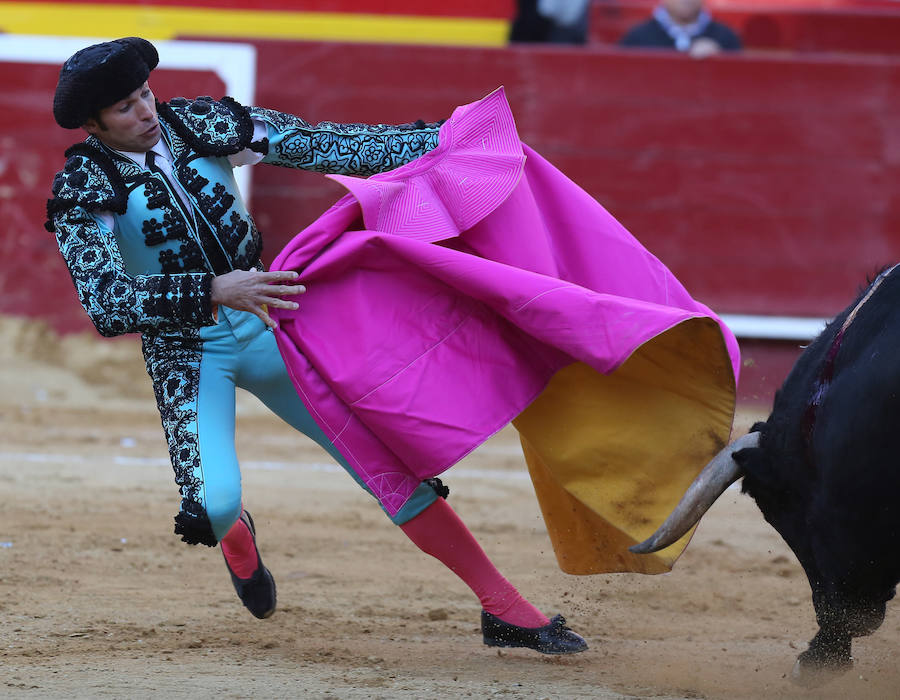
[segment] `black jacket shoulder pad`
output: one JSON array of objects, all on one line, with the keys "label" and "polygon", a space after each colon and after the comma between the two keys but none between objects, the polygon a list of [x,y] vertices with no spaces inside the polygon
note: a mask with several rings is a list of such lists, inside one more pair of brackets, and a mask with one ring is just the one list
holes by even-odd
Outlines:
[{"label": "black jacket shoulder pad", "polygon": [[230,97],[224,97],[218,101],[205,95],[192,100],[181,97],[158,103],[158,113],[193,150],[204,156],[225,156],[234,154],[249,146],[253,135],[253,124],[248,110]]},{"label": "black jacket shoulder pad", "polygon": [[108,210],[120,214],[125,212],[127,197],[126,187],[123,180],[111,158],[101,150],[86,143],[71,146],[65,153],[67,159],[64,168],[55,175],[51,189],[53,196],[47,203],[47,221],[44,227],[49,231],[54,231],[53,218],[58,214],[78,205],[88,211]]}]

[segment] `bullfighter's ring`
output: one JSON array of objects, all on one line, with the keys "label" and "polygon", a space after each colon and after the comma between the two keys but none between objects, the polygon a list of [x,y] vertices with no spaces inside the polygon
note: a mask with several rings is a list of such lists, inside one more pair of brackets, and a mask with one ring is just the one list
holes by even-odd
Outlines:
[{"label": "bullfighter's ring", "polygon": [[[819,323],[845,306],[868,276],[900,257],[898,84],[900,53],[880,32],[896,37],[900,8],[874,0],[861,8],[772,10],[769,24],[750,23],[759,1],[716,5],[760,43],[739,56],[700,62],[617,51],[610,41],[621,25],[652,2],[593,2],[593,41],[586,47],[504,46],[511,1],[458,2],[454,24],[436,24],[433,14],[379,44],[366,31],[395,24],[354,24],[356,36],[329,35],[353,2],[259,2],[273,12],[288,5],[318,11],[322,35],[274,36],[275,22],[253,36],[202,32],[212,7],[237,12],[255,3],[200,0],[192,2],[0,3],[0,339],[0,698],[704,698],[720,700],[770,698],[896,698],[900,692],[900,619],[894,602],[880,631],[854,642],[855,668],[819,690],[806,691],[789,683],[790,665],[817,629],[805,575],[791,552],[750,500],[733,487],[714,505],[672,573],[656,576],[625,574],[576,577],[559,572],[514,431],[506,428],[446,474],[451,502],[504,574],[546,612],[563,612],[592,648],[574,657],[543,657],[527,650],[494,650],[481,645],[477,602],[463,584],[413,548],[370,500],[319,450],[242,393],[238,402],[238,446],[247,501],[260,528],[260,545],[278,582],[279,610],[270,620],[255,620],[238,604],[218,550],[186,547],[171,532],[178,497],[137,337],[105,340],[94,334],[79,306],[51,235],[42,228],[50,181],[73,137],[54,126],[48,106],[58,68],[44,42],[94,36],[84,24],[101,12],[112,35],[140,34],[178,46],[213,40],[236,44],[235,62],[196,63],[188,52],[159,70],[159,97],[244,91],[242,98],[317,120],[398,122],[446,117],[447,111],[505,84],[522,137],[595,196],[671,269],[695,296],[739,325],[744,360],[735,435],[766,415],[775,389]],[[250,182],[255,216],[266,237],[266,260],[340,194],[340,187],[312,173],[292,173],[288,183],[259,167]],[[32,37],[31,54],[3,53],[3,47]],[[435,31],[448,41],[403,41]],[[387,3],[360,1],[377,15]]]}]

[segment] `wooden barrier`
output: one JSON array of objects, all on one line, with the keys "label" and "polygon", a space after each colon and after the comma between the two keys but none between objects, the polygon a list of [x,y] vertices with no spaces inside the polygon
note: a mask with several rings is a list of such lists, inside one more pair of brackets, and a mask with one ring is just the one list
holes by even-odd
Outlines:
[{"label": "wooden barrier", "polygon": [[[453,105],[469,102],[504,84],[523,138],[598,199],[674,270],[695,294],[721,312],[828,316],[842,307],[867,276],[895,259],[900,231],[900,201],[895,184],[900,173],[900,92],[900,61],[886,58],[793,60],[742,55],[700,62],[677,56],[527,47],[503,50],[391,48],[350,45],[286,45],[259,42],[260,102],[317,119],[395,122],[446,117]],[[341,192],[338,185],[309,174],[294,188],[279,171],[258,169],[254,196],[260,222],[272,241],[305,225]]]},{"label": "wooden barrier", "polygon": [[[258,51],[257,103],[302,115],[309,120],[396,122],[445,118],[455,105],[472,101],[504,84],[522,137],[600,201],[683,281],[693,295],[721,313],[831,316],[845,306],[868,275],[897,260],[900,237],[900,120],[900,60],[889,58],[792,58],[742,55],[696,62],[681,56],[556,47],[483,49],[262,42],[254,42]],[[62,151],[80,135],[56,128],[49,113],[57,70],[50,66],[3,64],[0,73],[0,212],[5,228],[0,249],[0,312],[41,316],[63,331],[88,329],[52,237],[41,228],[52,174],[62,165]],[[265,260],[344,192],[319,174],[261,167],[254,169],[253,209],[266,241]],[[204,75],[181,77],[159,70],[152,81],[161,100],[181,94],[217,94],[221,84]],[[798,348],[794,342],[764,377],[779,382]],[[765,361],[751,358],[744,380],[751,381]],[[750,383],[746,390],[765,399],[772,386]]]}]

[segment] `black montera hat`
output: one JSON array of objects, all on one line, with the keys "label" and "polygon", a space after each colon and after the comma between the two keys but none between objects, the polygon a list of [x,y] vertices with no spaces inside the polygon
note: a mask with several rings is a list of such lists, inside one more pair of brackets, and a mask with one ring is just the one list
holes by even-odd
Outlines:
[{"label": "black montera hat", "polygon": [[63,128],[72,129],[80,127],[102,109],[126,97],[144,83],[159,61],[157,50],[150,42],[138,37],[128,37],[89,46],[76,52],[62,65],[54,98],[53,111],[56,122]]}]

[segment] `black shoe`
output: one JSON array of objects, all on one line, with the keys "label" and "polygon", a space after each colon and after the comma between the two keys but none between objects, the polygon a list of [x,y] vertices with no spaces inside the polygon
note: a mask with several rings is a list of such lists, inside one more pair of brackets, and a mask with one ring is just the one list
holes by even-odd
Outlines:
[{"label": "black shoe", "polygon": [[245,607],[256,617],[262,619],[268,618],[275,612],[276,604],[276,588],[274,580],[268,569],[264,566],[256,544],[254,523],[249,513],[243,510],[240,518],[248,527],[253,537],[257,555],[257,568],[250,578],[244,579],[240,578],[234,574],[226,558],[226,563],[234,588]]},{"label": "black shoe", "polygon": [[500,647],[526,647],[544,654],[572,654],[587,650],[588,646],[583,638],[566,627],[564,618],[560,615],[553,617],[547,625],[535,628],[521,627],[507,623],[483,609],[481,616],[484,645]]}]

